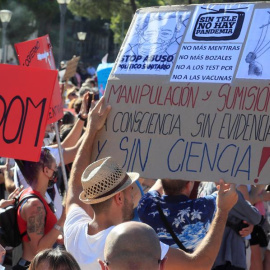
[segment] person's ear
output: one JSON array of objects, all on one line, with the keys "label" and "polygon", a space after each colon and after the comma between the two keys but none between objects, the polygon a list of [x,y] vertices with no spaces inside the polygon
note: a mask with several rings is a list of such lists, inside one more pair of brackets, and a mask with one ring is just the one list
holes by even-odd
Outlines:
[{"label": "person's ear", "polygon": [[100,267],[101,270],[107,270],[108,269],[104,262],[102,260],[98,259],[98,260]]},{"label": "person's ear", "polygon": [[118,192],[114,197],[115,203],[118,205],[122,205],[124,202],[124,196],[123,192]]},{"label": "person's ear", "polygon": [[48,177],[49,172],[49,168],[45,166],[43,169],[43,171]]}]

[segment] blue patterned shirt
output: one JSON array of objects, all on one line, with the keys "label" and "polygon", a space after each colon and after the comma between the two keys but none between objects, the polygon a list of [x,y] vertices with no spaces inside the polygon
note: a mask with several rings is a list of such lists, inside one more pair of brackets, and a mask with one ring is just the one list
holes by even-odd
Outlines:
[{"label": "blue patterned shirt", "polygon": [[157,206],[157,202],[158,202],[165,216],[178,238],[185,247],[187,249],[192,252],[198,245],[205,236],[208,231],[216,210],[216,193],[200,198],[192,200],[185,195],[169,196],[165,195],[161,196],[157,191],[150,191],[142,197],[138,205],[138,214],[141,221],[153,227],[159,237],[160,241],[173,247],[178,247],[175,243],[173,239],[160,218]]}]

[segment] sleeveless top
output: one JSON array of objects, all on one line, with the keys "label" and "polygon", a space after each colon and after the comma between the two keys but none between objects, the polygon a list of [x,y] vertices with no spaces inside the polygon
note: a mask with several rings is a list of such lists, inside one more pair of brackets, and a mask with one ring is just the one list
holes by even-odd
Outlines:
[{"label": "sleeveless top", "polygon": [[[30,187],[26,189],[25,189],[21,195],[21,199],[24,195],[29,194],[33,194],[37,195],[43,204],[45,209],[46,214],[45,219],[45,223],[44,234],[46,234],[53,228],[57,221],[56,217],[50,208],[46,201],[41,195],[39,192],[34,190]],[[25,233],[27,230],[27,223],[21,216],[20,210],[24,203],[18,208],[17,215],[17,219],[19,230],[21,234]],[[29,238],[27,234],[26,234],[22,237],[22,241],[29,242]]]}]

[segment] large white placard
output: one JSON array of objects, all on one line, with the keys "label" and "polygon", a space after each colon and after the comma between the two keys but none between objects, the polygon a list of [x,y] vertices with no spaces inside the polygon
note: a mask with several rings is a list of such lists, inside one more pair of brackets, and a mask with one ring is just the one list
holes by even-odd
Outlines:
[{"label": "large white placard", "polygon": [[178,12],[158,13],[151,13],[139,14],[137,15],[132,29],[125,42],[125,45],[119,59],[118,63],[116,67],[115,74],[151,74],[168,75],[174,62],[182,37],[189,19],[189,12],[184,12],[176,11]]},{"label": "large white placard", "polygon": [[[270,11],[270,3],[235,3],[233,4],[218,4],[162,7],[147,8],[139,10],[134,18],[127,36],[121,48],[117,61],[108,81],[105,94],[106,103],[112,105],[112,110],[107,120],[105,127],[96,139],[92,158],[93,160],[112,155],[126,171],[138,171],[144,178],[164,178],[209,181],[217,181],[221,178],[229,182],[248,184],[269,183],[270,167],[270,89],[269,78],[270,70],[268,58],[270,43],[268,32]],[[149,55],[157,55],[157,51],[162,55],[175,55],[167,70],[146,68]],[[177,22],[181,22],[178,42],[172,42],[171,35],[164,30],[170,28],[176,34]],[[169,44],[164,41],[164,46],[155,42],[162,33],[168,33]],[[146,33],[151,42],[141,42],[140,40]],[[132,66],[137,56],[137,65],[145,65],[144,69]],[[257,55],[253,63],[251,52]],[[148,29],[139,35],[140,29]],[[144,21],[143,28],[138,27]],[[258,68],[260,62],[263,69]],[[256,73],[262,70],[260,76]]]}]

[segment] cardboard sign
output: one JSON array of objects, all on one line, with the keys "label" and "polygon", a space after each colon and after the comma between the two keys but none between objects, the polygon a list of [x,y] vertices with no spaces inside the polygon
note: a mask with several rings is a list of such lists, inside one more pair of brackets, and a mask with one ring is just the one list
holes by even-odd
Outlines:
[{"label": "cardboard sign", "polygon": [[[7,65],[2,64],[0,67],[0,76],[1,80],[0,93],[0,156],[25,160],[38,161],[40,157],[41,148],[47,122],[47,117],[54,87],[57,82],[57,70],[48,70],[33,68],[26,68],[21,66]],[[12,79],[16,75],[16,80]]]},{"label": "cardboard sign", "polygon": [[[221,178],[229,182],[246,184],[269,183],[270,167],[270,87],[269,83],[270,75],[269,59],[270,55],[270,29],[269,25],[270,3],[236,3],[232,4],[219,4],[180,6],[160,7],[140,9],[135,15],[109,78],[105,94],[106,103],[113,106],[105,126],[96,139],[92,160],[113,156],[125,170],[139,172],[143,178],[163,178],[208,181],[217,181]],[[178,48],[170,46],[178,42]],[[156,21],[156,27],[152,26]]]},{"label": "cardboard sign", "polygon": [[[49,36],[45,34],[45,36],[32,40],[15,44],[15,48],[17,53],[20,65],[27,67],[36,67],[46,69],[51,69],[55,70],[56,69],[50,41]],[[48,116],[48,124],[52,123],[57,121],[63,117],[63,107],[59,83],[55,84],[55,88],[53,93],[52,104],[51,104]],[[43,81],[39,83],[44,83]]]},{"label": "cardboard sign", "polygon": [[74,57],[70,60],[67,63],[66,69],[63,79],[63,81],[67,81],[72,77],[75,75],[77,68],[80,58],[80,56],[76,57]]}]

